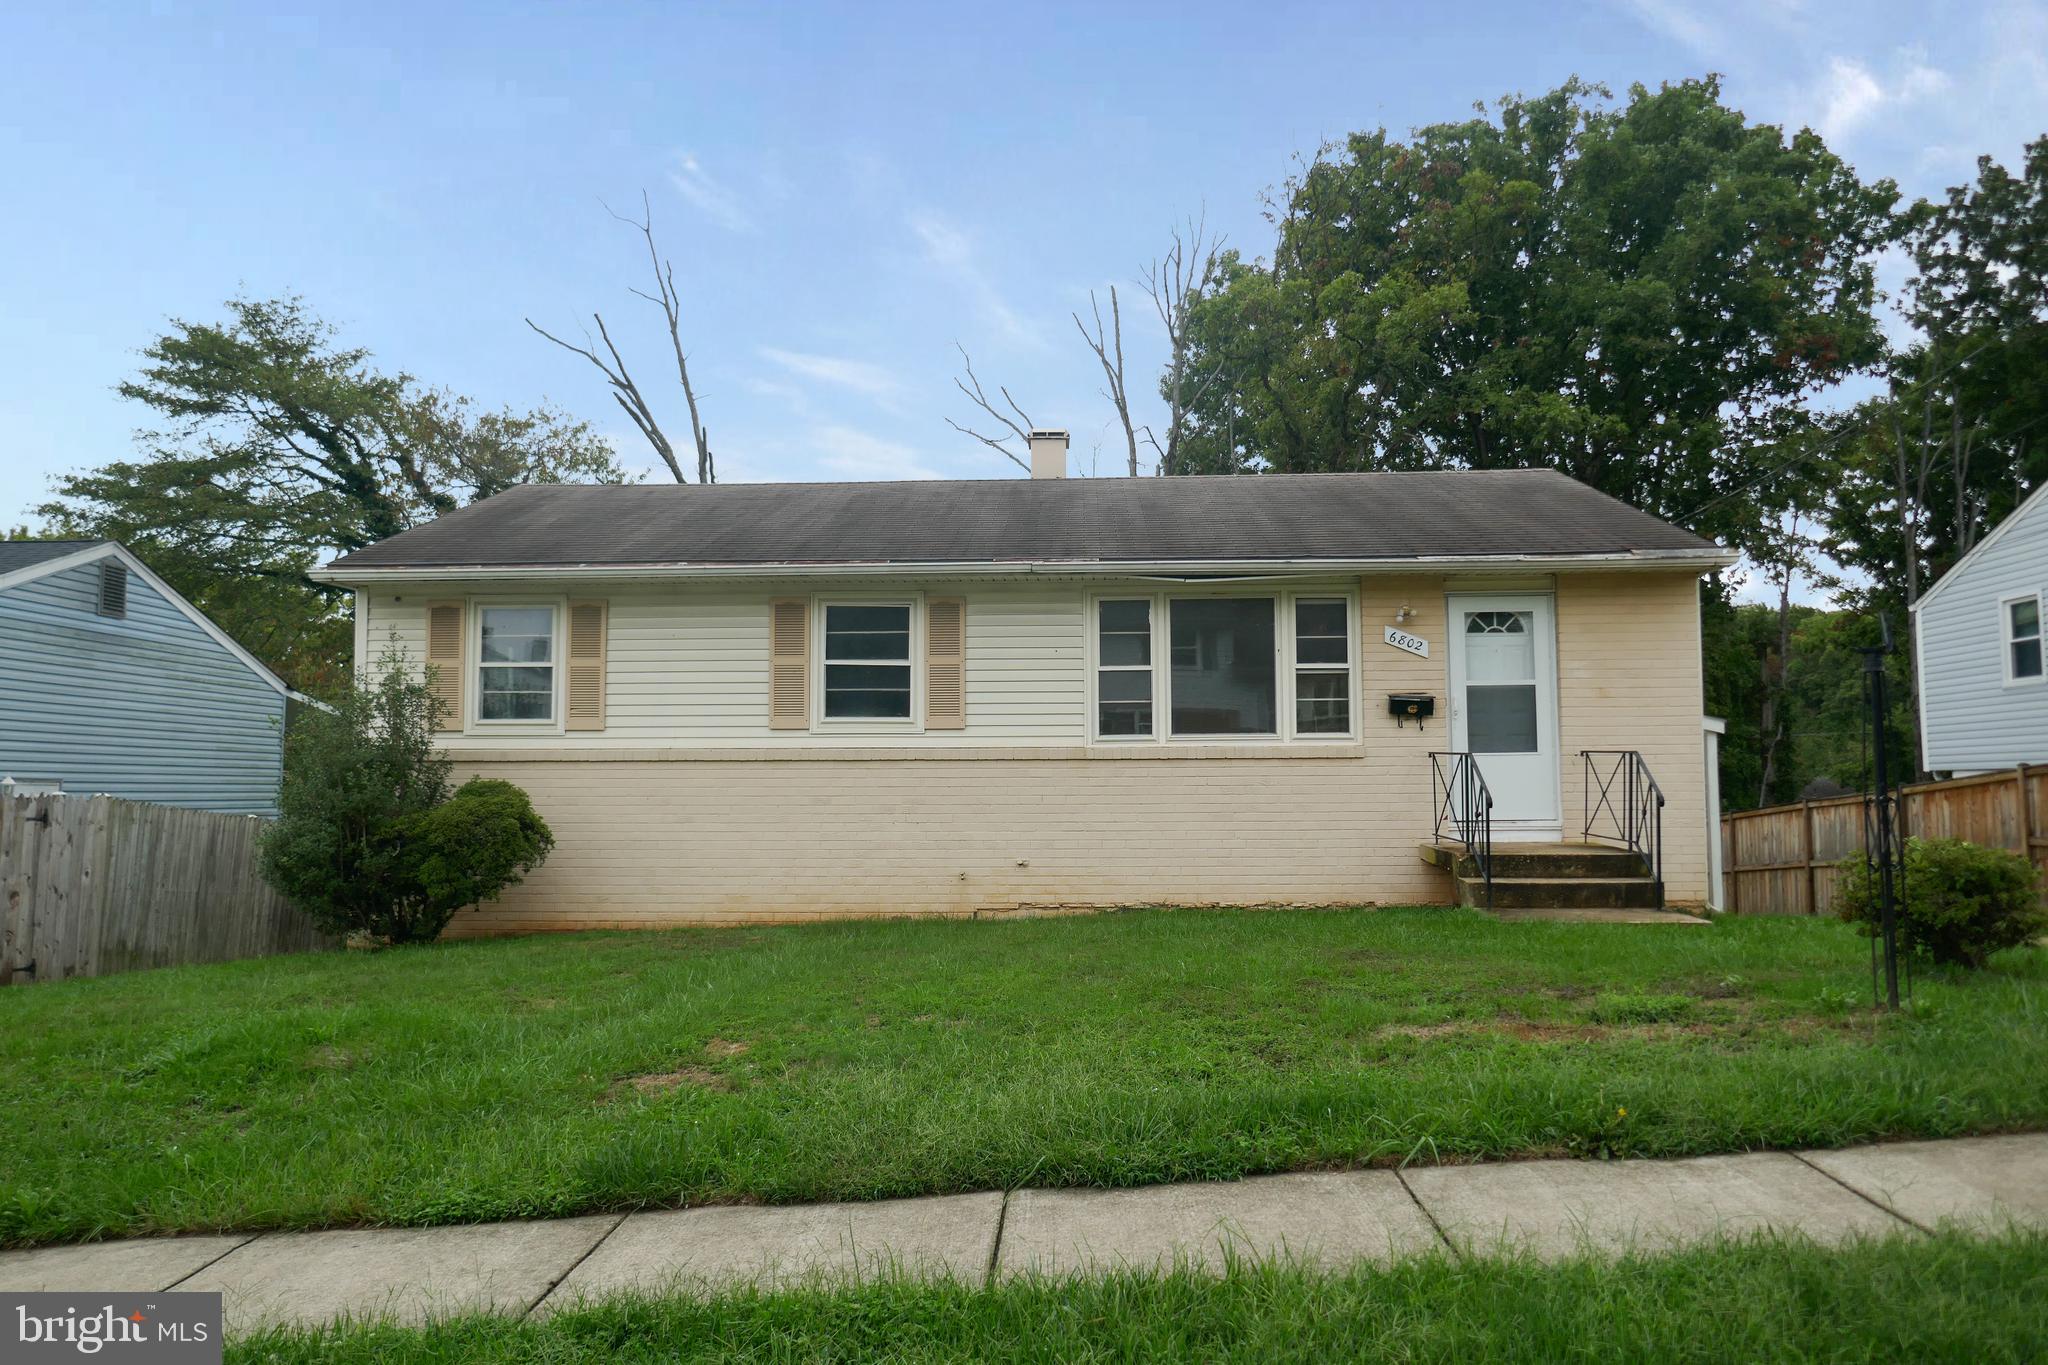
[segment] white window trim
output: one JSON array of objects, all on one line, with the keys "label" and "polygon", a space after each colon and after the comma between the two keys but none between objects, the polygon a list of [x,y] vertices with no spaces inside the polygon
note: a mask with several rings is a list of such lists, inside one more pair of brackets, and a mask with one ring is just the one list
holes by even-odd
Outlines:
[{"label": "white window trim", "polygon": [[[2014,594],[2000,599],[1997,606],[1998,636],[2003,684],[2007,688],[2026,688],[2048,684],[2048,593],[2036,592]],[[2038,633],[2034,638],[2040,642],[2043,659],[2042,671],[2032,676],[2018,677],[2013,670],[2013,645],[2019,641],[2012,631],[2010,607],[2013,603],[2031,601],[2036,605]]]},{"label": "white window trim", "polygon": [[[1357,744],[1361,735],[1362,666],[1358,598],[1356,588],[1297,588],[1256,584],[1181,588],[1103,589],[1089,593],[1086,618],[1087,730],[1091,744],[1110,746],[1156,744],[1187,745]],[[1218,598],[1265,598],[1274,600],[1276,732],[1248,735],[1172,734],[1170,623],[1171,601]],[[1146,600],[1151,604],[1153,734],[1139,736],[1100,733],[1100,609],[1103,602]],[[1350,729],[1342,733],[1297,733],[1295,709],[1295,604],[1299,601],[1344,603],[1347,633]]]},{"label": "white window trim", "polygon": [[[852,733],[895,734],[924,733],[926,640],[924,592],[908,593],[819,595],[813,599],[811,617],[812,638],[816,643],[811,662],[811,734],[841,734]],[[902,719],[866,717],[827,717],[825,709],[826,627],[827,609],[834,606],[897,606],[909,609],[910,716]]]},{"label": "white window trim", "polygon": [[[464,701],[467,731],[497,734],[565,734],[563,719],[563,653],[565,646],[566,597],[521,596],[511,597],[472,598],[468,600]],[[552,682],[549,720],[489,720],[481,717],[481,672],[485,665],[481,645],[484,611],[490,608],[547,608],[552,614],[550,673]]]},{"label": "white window trim", "polygon": [[[1288,594],[1283,605],[1286,613],[1284,650],[1287,687],[1284,709],[1289,740],[1304,743],[1356,743],[1359,733],[1361,705],[1360,660],[1361,648],[1360,613],[1356,595],[1342,592],[1322,593],[1303,591]],[[1295,657],[1298,647],[1296,613],[1300,603],[1341,603],[1345,618],[1347,698],[1348,727],[1344,732],[1298,732],[1297,699],[1298,675],[1304,670],[1313,673],[1335,673],[1335,666],[1315,664],[1301,665]]]}]

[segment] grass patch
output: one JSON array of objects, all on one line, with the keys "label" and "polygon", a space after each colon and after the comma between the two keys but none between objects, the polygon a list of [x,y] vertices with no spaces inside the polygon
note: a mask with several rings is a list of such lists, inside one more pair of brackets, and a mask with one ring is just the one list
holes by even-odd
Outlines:
[{"label": "grass patch", "polygon": [[1987,1243],[1960,1237],[1864,1243],[1829,1252],[1799,1243],[1745,1242],[1623,1262],[1459,1262],[1439,1257],[1329,1278],[1293,1269],[1242,1268],[1219,1280],[1183,1273],[1073,1282],[1018,1281],[985,1290],[895,1282],[839,1292],[750,1293],[704,1301],[682,1298],[626,1300],[526,1322],[472,1317],[421,1329],[369,1327],[274,1333],[230,1344],[229,1362],[546,1362],[550,1365],[623,1365],[681,1360],[1095,1360],[1686,1361],[2025,1361],[2048,1339],[2048,1237],[2021,1235]]},{"label": "grass patch", "polygon": [[[1981,974],[1920,978],[1913,1015],[1880,1020],[1868,1011],[1867,944],[1833,921],[1738,919],[1695,928],[1495,922],[1471,911],[1161,912],[1005,922],[899,922],[541,937],[174,969],[0,991],[0,1239],[14,1245],[169,1231],[461,1222],[715,1201],[861,1199],[1036,1184],[1118,1186],[1365,1163],[1543,1154],[1675,1155],[2048,1126],[2048,954],[2016,949]],[[1609,1019],[1604,1000],[1689,1000],[1678,1019],[1663,1006]]]}]

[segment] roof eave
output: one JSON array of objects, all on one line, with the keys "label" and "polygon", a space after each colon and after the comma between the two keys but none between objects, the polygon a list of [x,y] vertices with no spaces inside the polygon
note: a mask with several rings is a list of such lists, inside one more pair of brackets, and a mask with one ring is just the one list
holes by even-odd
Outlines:
[{"label": "roof eave", "polygon": [[882,576],[1013,577],[1036,575],[1124,577],[1166,573],[1203,574],[1260,573],[1389,573],[1430,571],[1692,569],[1703,572],[1730,566],[1740,557],[1732,550],[1713,548],[1578,554],[1465,555],[1352,558],[1121,561],[1041,559],[1014,561],[851,561],[743,564],[613,564],[463,565],[322,566],[309,575],[317,581],[352,587],[394,582],[476,579],[499,581],[579,579],[693,579]]}]

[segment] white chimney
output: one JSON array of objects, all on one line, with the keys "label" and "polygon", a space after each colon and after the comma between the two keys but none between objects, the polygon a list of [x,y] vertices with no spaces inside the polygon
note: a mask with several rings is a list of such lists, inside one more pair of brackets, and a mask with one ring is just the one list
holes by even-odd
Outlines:
[{"label": "white chimney", "polygon": [[1036,479],[1054,479],[1066,477],[1069,432],[1057,429],[1032,429],[1028,437],[1031,460],[1031,478]]}]

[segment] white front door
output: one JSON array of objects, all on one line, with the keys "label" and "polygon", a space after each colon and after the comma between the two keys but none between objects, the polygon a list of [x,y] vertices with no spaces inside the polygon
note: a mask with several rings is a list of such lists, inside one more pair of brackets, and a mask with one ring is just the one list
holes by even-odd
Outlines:
[{"label": "white front door", "polygon": [[1495,837],[1556,838],[1561,833],[1553,597],[1547,594],[1486,594],[1451,594],[1448,599],[1448,653],[1452,748],[1472,754],[1493,798],[1493,822]]}]

